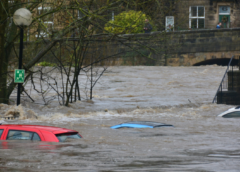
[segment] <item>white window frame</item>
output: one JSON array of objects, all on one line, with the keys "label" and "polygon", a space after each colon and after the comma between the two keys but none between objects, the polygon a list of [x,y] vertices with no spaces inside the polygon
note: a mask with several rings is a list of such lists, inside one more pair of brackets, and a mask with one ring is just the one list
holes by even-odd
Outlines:
[{"label": "white window frame", "polygon": [[[197,30],[198,28],[198,22],[199,24],[198,19],[204,19],[204,29],[205,27],[205,7],[203,6],[190,6],[189,9],[189,28],[191,28],[191,19],[197,19]],[[199,17],[198,14],[198,7],[203,7],[204,9],[204,16],[203,17]],[[193,7],[197,7],[197,16],[195,17],[196,16],[191,16],[191,8]]]},{"label": "white window frame", "polygon": [[40,6],[42,7],[38,7],[38,10],[46,9],[51,10],[51,7],[44,7]]},{"label": "white window frame", "polygon": [[112,21],[114,21],[115,20],[114,11],[112,11]]}]

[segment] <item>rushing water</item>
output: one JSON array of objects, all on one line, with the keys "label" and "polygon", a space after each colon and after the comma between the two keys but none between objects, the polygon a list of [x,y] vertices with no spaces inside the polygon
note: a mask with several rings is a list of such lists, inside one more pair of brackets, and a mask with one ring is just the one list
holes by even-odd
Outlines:
[{"label": "rushing water", "polygon": [[[77,130],[84,138],[63,143],[30,142],[22,141],[0,141],[0,171],[116,171],[214,171],[218,172],[223,171],[234,172],[240,171],[240,158],[239,119],[229,119],[217,117],[218,114],[234,106],[211,104],[212,100],[225,69],[225,67],[213,66],[204,66],[200,67],[111,67],[94,90],[95,98],[92,102],[83,101],[72,104],[70,108],[57,106],[53,103],[45,107],[25,102],[23,106],[25,110],[32,109],[40,118],[8,122],[2,121],[4,123],[16,123],[48,125],[62,127]],[[110,126],[127,121],[155,121],[174,125],[174,127],[167,127],[152,129],[110,129]],[[0,109],[2,114],[11,107],[6,105]]]}]

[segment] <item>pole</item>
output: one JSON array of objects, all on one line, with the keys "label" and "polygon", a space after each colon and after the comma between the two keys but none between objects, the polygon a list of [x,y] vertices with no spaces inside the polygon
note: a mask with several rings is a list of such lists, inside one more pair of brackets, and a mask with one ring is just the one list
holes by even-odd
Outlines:
[{"label": "pole", "polygon": [[[23,47],[23,26],[20,26],[20,38],[19,53],[19,69],[22,69],[22,61]],[[17,99],[17,107],[20,103],[20,95],[21,91],[22,83],[18,83]]]},{"label": "pole", "polygon": [[238,61],[239,71],[240,69],[240,55]]}]

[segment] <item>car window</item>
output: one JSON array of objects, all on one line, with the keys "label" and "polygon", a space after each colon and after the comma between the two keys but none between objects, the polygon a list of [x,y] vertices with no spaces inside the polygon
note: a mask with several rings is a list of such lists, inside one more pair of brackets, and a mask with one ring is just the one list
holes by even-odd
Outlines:
[{"label": "car window", "polygon": [[232,112],[227,114],[222,117],[226,118],[235,118],[240,117],[240,111],[234,111],[236,112]]},{"label": "car window", "polygon": [[0,129],[0,139],[2,134],[3,133],[3,129]]},{"label": "car window", "polygon": [[64,133],[62,134],[56,134],[57,139],[58,137],[59,142],[63,142],[67,140],[68,139],[79,139],[82,137],[77,133]]},{"label": "car window", "polygon": [[13,130],[9,130],[7,138],[7,140],[39,140],[39,141],[41,140],[37,133],[26,131]]},{"label": "car window", "polygon": [[33,136],[32,140],[35,141],[41,141],[41,140],[38,134],[36,133],[34,133]]}]

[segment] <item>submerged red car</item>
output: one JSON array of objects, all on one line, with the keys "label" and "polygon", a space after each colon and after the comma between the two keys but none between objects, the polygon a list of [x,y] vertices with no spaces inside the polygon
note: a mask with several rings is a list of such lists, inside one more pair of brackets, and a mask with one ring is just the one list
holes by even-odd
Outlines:
[{"label": "submerged red car", "polygon": [[27,125],[3,124],[5,125],[0,125],[0,140],[29,140],[36,141],[55,142],[63,142],[68,139],[79,139],[83,137],[77,132],[77,131],[64,128],[54,127],[50,126],[32,125]]}]

